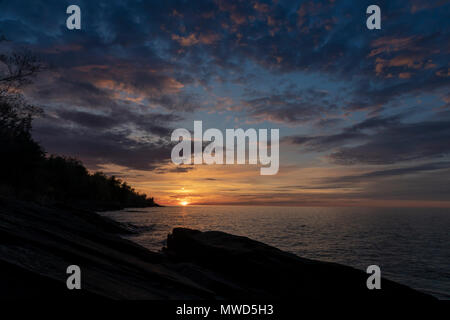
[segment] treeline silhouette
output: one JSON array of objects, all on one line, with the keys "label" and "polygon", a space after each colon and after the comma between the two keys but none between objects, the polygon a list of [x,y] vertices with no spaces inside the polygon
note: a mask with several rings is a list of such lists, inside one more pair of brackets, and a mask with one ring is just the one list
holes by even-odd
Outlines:
[{"label": "treeline silhouette", "polygon": [[60,156],[47,156],[43,148],[33,139],[31,134],[33,118],[41,112],[39,108],[29,105],[18,89],[23,85],[29,83],[32,77],[43,68],[40,63],[30,52],[19,52],[21,53],[0,54],[0,87],[0,195],[35,201],[46,204],[61,203],[98,210],[132,207],[156,206],[154,199],[137,192],[126,183],[113,176],[109,177],[102,172],[90,173],[79,160]]}]

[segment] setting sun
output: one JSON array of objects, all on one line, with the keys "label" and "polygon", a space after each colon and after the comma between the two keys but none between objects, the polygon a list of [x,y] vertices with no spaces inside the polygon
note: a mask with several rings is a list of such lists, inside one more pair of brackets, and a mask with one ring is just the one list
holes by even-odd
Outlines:
[{"label": "setting sun", "polygon": [[179,203],[183,206],[187,206],[189,203],[187,201],[183,201]]}]

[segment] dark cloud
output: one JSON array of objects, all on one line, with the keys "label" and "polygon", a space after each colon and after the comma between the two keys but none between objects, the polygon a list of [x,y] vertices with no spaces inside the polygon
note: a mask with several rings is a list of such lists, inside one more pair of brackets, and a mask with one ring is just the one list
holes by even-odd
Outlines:
[{"label": "dark cloud", "polygon": [[358,163],[373,164],[390,164],[403,161],[427,159],[442,157],[450,153],[450,121],[434,122],[425,122],[409,124],[403,124],[385,129],[373,135],[369,138],[367,143],[352,147],[344,147],[330,155],[333,162],[344,164],[354,164]]},{"label": "dark cloud", "polygon": [[140,114],[126,110],[115,111],[107,115],[95,114],[90,112],[71,110],[58,110],[56,113],[58,119],[53,119],[56,121],[61,120],[71,122],[83,127],[97,130],[110,129],[115,127],[128,125],[133,126],[149,134],[153,134],[157,136],[166,137],[171,133],[173,129],[167,126],[168,123],[181,120],[181,117],[173,114],[168,114],[152,113]]},{"label": "dark cloud", "polygon": [[326,183],[349,183],[369,181],[379,178],[394,178],[400,176],[422,173],[430,171],[434,171],[448,169],[450,168],[450,162],[438,162],[436,163],[430,163],[413,166],[382,170],[373,171],[366,173],[358,175],[341,176],[336,178],[329,178],[325,179]]},{"label": "dark cloud", "polygon": [[57,108],[54,112],[45,114],[43,118],[37,120],[34,129],[34,137],[41,142],[48,153],[74,156],[84,161],[88,166],[92,168],[102,164],[115,164],[134,169],[145,170],[153,170],[168,163],[170,159],[170,155],[172,146],[168,139],[172,130],[170,126],[172,122],[182,120],[179,116],[172,114],[164,114],[152,112],[142,113],[135,112],[125,109],[114,109],[108,113],[94,113],[81,110],[62,108]]},{"label": "dark cloud", "polygon": [[120,124],[119,120],[109,116],[99,115],[88,112],[80,111],[76,111],[65,110],[58,112],[58,117],[64,120],[72,122],[84,127],[92,127],[100,129],[108,129]]},{"label": "dark cloud", "polygon": [[358,132],[344,132],[339,134],[324,136],[291,136],[283,138],[283,142],[295,144],[305,146],[307,150],[320,152],[328,150],[358,139],[363,140],[361,139],[367,138],[365,134]]},{"label": "dark cloud", "polygon": [[265,96],[244,101],[244,105],[250,116],[257,120],[266,121],[290,123],[298,123],[310,121],[317,118],[326,113],[331,114],[337,111],[338,107],[331,99],[327,92],[310,89],[308,90],[287,90],[282,93]]},{"label": "dark cloud", "polygon": [[390,164],[403,161],[437,158],[450,154],[450,121],[425,121],[417,123],[403,123],[397,115],[392,117],[383,118],[373,117],[360,123],[344,129],[341,133],[321,136],[293,136],[284,138],[284,142],[300,145],[308,150],[320,152],[331,150],[330,158],[333,162],[341,164]]},{"label": "dark cloud", "polygon": [[316,125],[321,128],[325,128],[336,127],[345,123],[345,120],[341,118],[327,118],[325,119],[321,119],[318,121],[317,121]]},{"label": "dark cloud", "polygon": [[174,173],[185,173],[195,169],[196,168],[192,165],[182,165],[178,166],[170,168],[159,168],[155,170],[155,173],[159,174]]},{"label": "dark cloud", "polygon": [[35,136],[37,140],[42,142],[46,150],[50,152],[78,158],[91,168],[98,168],[99,165],[108,164],[114,164],[138,170],[153,170],[162,165],[169,163],[172,145],[161,140],[149,141],[140,141],[133,138],[131,130],[120,130],[102,131],[90,130],[80,127],[64,127],[52,122],[37,125],[35,129]]}]

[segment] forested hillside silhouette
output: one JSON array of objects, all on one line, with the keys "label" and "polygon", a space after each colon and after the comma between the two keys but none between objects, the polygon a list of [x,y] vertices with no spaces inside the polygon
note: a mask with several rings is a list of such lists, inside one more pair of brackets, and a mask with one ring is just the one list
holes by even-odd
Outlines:
[{"label": "forested hillside silhouette", "polygon": [[153,200],[145,195],[137,192],[126,183],[113,176],[109,177],[99,171],[91,175],[79,160],[61,156],[47,155],[42,146],[33,140],[31,133],[33,119],[42,112],[41,109],[28,103],[21,92],[21,87],[29,85],[36,74],[44,68],[42,64],[30,51],[23,51],[8,52],[0,54],[0,195],[4,197],[12,197],[47,204],[60,203],[85,207],[91,209],[111,209],[127,207],[139,207],[156,205]]}]

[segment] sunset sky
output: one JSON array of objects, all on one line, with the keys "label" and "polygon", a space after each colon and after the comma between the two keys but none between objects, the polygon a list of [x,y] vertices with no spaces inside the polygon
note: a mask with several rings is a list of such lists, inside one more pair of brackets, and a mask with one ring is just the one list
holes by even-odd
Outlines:
[{"label": "sunset sky", "polygon": [[[450,206],[450,20],[450,3],[446,1],[252,1],[199,0],[179,1],[0,1],[0,31],[9,41],[2,43],[5,48],[26,48],[36,53],[47,67],[24,92],[28,100],[42,107],[45,114],[34,123],[34,136],[49,153],[77,157],[91,170],[100,170],[127,180],[138,190],[153,196],[160,204],[177,205],[184,201],[194,204],[296,205],[313,206]],[[203,128],[280,128],[280,169],[277,175],[262,177],[256,165],[210,165],[176,166],[171,163],[171,133],[176,128],[193,129],[193,120],[203,120]],[[366,29],[366,7],[371,4],[380,5],[382,15],[382,30]],[[81,7],[81,30],[68,30],[66,9],[72,3]]]}]

